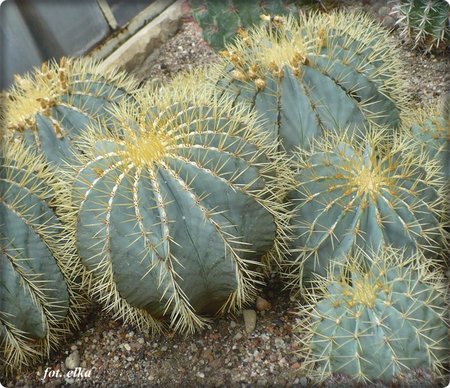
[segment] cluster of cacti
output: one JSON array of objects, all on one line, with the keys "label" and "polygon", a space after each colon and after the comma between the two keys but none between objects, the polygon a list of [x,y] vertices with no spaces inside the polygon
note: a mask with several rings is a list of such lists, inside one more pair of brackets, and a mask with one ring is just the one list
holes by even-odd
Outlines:
[{"label": "cluster of cacti", "polygon": [[98,67],[99,63],[88,59],[68,59],[64,57],[58,62],[54,61],[46,62],[38,69],[21,77],[17,75],[13,85],[8,91],[4,109],[5,123],[8,129],[7,135],[18,139],[22,139],[26,145],[35,149],[49,161],[57,165],[72,158],[73,151],[73,142],[87,126],[93,123],[99,118],[108,119],[108,110],[121,99],[130,97],[129,91],[134,90],[136,83],[122,71],[99,71]]},{"label": "cluster of cacti", "polygon": [[82,272],[82,268],[76,257],[74,241],[70,234],[54,213],[53,207],[63,204],[68,198],[55,195],[60,191],[60,184],[41,156],[37,156],[23,148],[21,144],[2,144],[0,151],[0,306],[0,370],[15,370],[37,359],[42,359],[48,356],[50,349],[54,348],[69,331],[77,326],[81,306],[84,300],[80,292],[80,285],[75,281]]},{"label": "cluster of cacti", "polygon": [[[419,155],[415,153],[415,142],[394,139],[382,131],[355,141],[347,136],[327,136],[314,144],[311,150],[299,153],[296,164],[298,188],[288,195],[293,205],[292,229],[295,237],[289,246],[292,255],[287,272],[294,286],[301,286],[303,281],[312,279],[314,273],[325,276],[331,260],[345,261],[358,248],[366,252],[376,252],[384,246],[403,248],[408,256],[420,250],[428,257],[436,257],[441,251],[444,232],[442,221],[442,208],[445,198],[442,191],[433,183],[439,178],[425,167],[429,163],[425,154]],[[388,149],[385,144],[390,141],[394,143]]]},{"label": "cluster of cacti", "polygon": [[406,91],[401,74],[402,70],[397,51],[387,32],[367,16],[357,13],[333,12],[329,14],[314,14],[297,19],[289,18],[275,18],[270,21],[270,28],[263,26],[252,29],[222,53],[225,59],[217,67],[218,88],[235,103],[244,102],[262,116],[264,129],[274,138],[280,137],[286,150],[291,151],[297,147],[308,148],[312,139],[319,137],[324,133],[345,130],[361,134],[369,124],[381,127],[395,128],[399,126],[401,109],[405,106]]},{"label": "cluster of cacti", "polygon": [[75,174],[69,170],[69,176],[74,178],[72,193],[74,208],[72,219],[76,232],[77,248],[81,259],[92,275],[90,292],[108,310],[114,312],[115,316],[138,325],[158,329],[160,320],[167,318],[174,329],[181,332],[190,331],[204,324],[203,316],[239,307],[253,297],[260,277],[257,272],[259,259],[272,248],[282,222],[278,214],[283,206],[277,202],[276,176],[283,170],[283,163],[277,161],[277,144],[267,145],[264,138],[255,131],[253,121],[244,108],[233,109],[224,102],[196,104],[180,99],[173,89],[167,88],[165,98],[159,93],[143,93],[136,97],[137,103],[121,105],[114,113],[116,120],[115,131],[122,136],[102,132],[102,123],[85,133]]},{"label": "cluster of cacti", "polygon": [[206,0],[189,0],[192,10],[192,14],[194,19],[202,29],[204,39],[216,50],[220,50],[224,48],[226,44],[232,41],[242,30],[259,24],[261,15],[285,15],[296,12],[297,8],[294,0],[274,0],[270,1],[262,0],[255,1],[237,0],[226,0],[222,1]]},{"label": "cluster of cacti", "polygon": [[401,28],[401,35],[414,41],[415,47],[418,46],[430,50],[434,48],[441,48],[445,49],[450,43],[450,3],[446,0],[399,0],[399,4],[395,5],[393,13],[399,18],[397,23]]},{"label": "cluster of cacti", "polygon": [[[298,17],[265,16],[266,24],[246,31],[223,53],[224,59],[218,66],[180,78],[162,88],[137,91],[135,82],[119,71],[101,72],[93,61],[65,59],[45,65],[28,76],[18,77],[7,96],[4,115],[7,126],[0,175],[0,290],[0,353],[3,363],[13,370],[47,354],[76,321],[81,287],[114,317],[157,332],[167,324],[177,332],[189,332],[203,326],[209,316],[236,309],[255,298],[269,262],[279,260],[292,288],[303,290],[310,284],[313,299],[304,319],[305,367],[319,365],[321,378],[338,371],[364,381],[380,378],[387,381],[408,368],[425,365],[439,373],[449,354],[443,312],[447,306],[438,280],[440,268],[436,265],[434,279],[423,263],[440,255],[445,238],[447,201],[443,182],[449,178],[448,116],[429,110],[410,119],[403,111],[408,106],[398,51],[383,29],[363,14],[335,12]],[[208,2],[208,11],[196,14],[204,22],[228,29],[210,37],[214,45],[223,45],[240,25],[255,22],[263,14],[283,9],[284,1],[252,3],[232,0],[222,3]],[[201,6],[192,0],[194,11]]]},{"label": "cluster of cacti", "polygon": [[360,382],[373,382],[379,380],[390,382],[393,378],[414,368],[423,367],[429,368],[438,375],[442,373],[450,354],[450,345],[446,320],[447,309],[446,286],[442,276],[425,265],[420,254],[415,254],[404,262],[403,253],[389,249],[381,252],[372,259],[365,257],[370,263],[369,268],[360,266],[361,258],[365,253],[360,251],[345,265],[334,265],[327,279],[317,280],[318,289],[309,301],[310,305],[300,307],[300,324],[297,331],[302,343],[301,352],[305,360],[302,366],[309,376],[317,375],[318,380],[327,378],[333,373],[347,374]]}]

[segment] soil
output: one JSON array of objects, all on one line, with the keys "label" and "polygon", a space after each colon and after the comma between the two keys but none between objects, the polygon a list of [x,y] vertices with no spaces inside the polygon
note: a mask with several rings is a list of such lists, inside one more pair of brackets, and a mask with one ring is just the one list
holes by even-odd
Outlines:
[{"label": "soil", "polygon": [[[274,274],[260,295],[272,305],[267,311],[257,311],[256,327],[250,334],[246,331],[242,314],[228,315],[214,321],[204,330],[193,335],[184,336],[172,333],[152,337],[147,331],[136,329],[119,321],[113,321],[106,313],[100,312],[98,306],[94,306],[80,331],[59,351],[52,354],[49,360],[7,380],[0,380],[8,387],[43,386],[48,387],[71,386],[75,387],[178,386],[240,386],[310,386],[313,382],[310,378],[299,373],[302,361],[296,354],[297,342],[294,331],[297,321],[296,311],[299,301],[289,295],[283,288],[279,278]],[[162,47],[156,63],[146,63],[132,73],[143,82],[148,81],[163,84],[181,71],[217,60],[217,56],[202,39],[200,28],[189,18],[185,18],[179,32]],[[427,54],[414,49],[410,43],[402,41],[394,29],[393,34],[398,38],[407,70],[412,99],[418,103],[428,102],[441,96],[450,90],[450,65],[448,52]],[[428,371],[418,370],[412,372],[393,385],[398,386],[446,386],[445,382],[435,380]],[[385,10],[380,11],[380,4],[367,2],[352,3],[352,7],[364,8],[385,22]],[[81,369],[83,376],[74,378],[67,375],[66,359],[69,355]],[[325,386],[343,386],[352,384],[343,376],[334,376]],[[257,310],[254,305],[246,308]],[[62,377],[55,377],[58,370]]]}]

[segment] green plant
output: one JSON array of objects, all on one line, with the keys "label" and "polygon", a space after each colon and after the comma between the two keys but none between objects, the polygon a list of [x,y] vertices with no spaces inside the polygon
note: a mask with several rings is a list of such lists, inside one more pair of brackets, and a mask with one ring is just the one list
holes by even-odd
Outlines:
[{"label": "green plant", "polygon": [[406,91],[398,52],[386,30],[365,15],[358,13],[333,12],[329,14],[316,13],[307,17],[303,16],[298,20],[291,18],[275,18],[269,21],[269,27],[263,26],[251,30],[223,53],[224,59],[217,67],[217,88],[236,103],[245,102],[261,116],[264,129],[275,139],[279,137],[287,151],[292,151],[297,147],[308,148],[312,139],[319,137],[324,133],[344,129],[361,134],[369,124],[378,127],[397,128],[400,122],[399,112],[406,104]]},{"label": "green plant", "polygon": [[445,0],[400,0],[398,4],[394,7],[393,13],[399,18],[397,23],[401,28],[401,35],[414,40],[415,46],[424,47],[429,51],[434,48],[446,48],[450,42],[450,4]]},{"label": "green plant", "polygon": [[80,310],[84,302],[77,279],[83,270],[76,258],[74,240],[69,232],[55,215],[53,207],[66,202],[68,198],[64,196],[56,198],[55,193],[60,191],[61,183],[57,181],[55,173],[46,165],[42,157],[37,157],[18,143],[3,143],[0,147],[0,338],[0,370],[15,371],[37,360],[47,357],[50,350],[59,345],[66,334],[77,326]]},{"label": "green plant", "polygon": [[[70,220],[76,229],[77,247],[82,261],[92,275],[90,292],[113,315],[139,326],[144,326],[157,330],[161,327],[161,320],[167,319],[176,331],[191,331],[205,323],[204,316],[239,307],[254,297],[261,275],[257,273],[260,258],[275,245],[274,254],[280,251],[282,243],[283,205],[279,203],[278,184],[287,185],[290,173],[275,151],[276,144],[268,145],[264,137],[256,132],[254,121],[244,108],[232,108],[224,101],[212,102],[193,94],[188,102],[184,98],[183,84],[154,92],[145,91],[136,96],[136,104],[123,104],[114,111],[115,127],[110,135],[95,126],[84,133],[72,191],[74,210]],[[279,182],[275,177],[282,173],[287,181]],[[69,179],[75,175],[71,169],[68,174]]]},{"label": "green plant", "polygon": [[404,121],[406,130],[403,135],[413,138],[417,143],[416,152],[428,155],[429,160],[436,160],[444,181],[448,182],[450,175],[450,116],[448,111],[450,104],[448,100],[443,100],[442,103],[435,102],[406,114]]},{"label": "green plant", "polygon": [[134,90],[136,85],[132,78],[117,70],[100,71],[99,62],[84,58],[70,59],[63,57],[60,62],[52,61],[42,64],[41,68],[21,77],[17,75],[15,81],[8,91],[5,105],[4,120],[8,130],[6,135],[14,138],[23,140],[25,144],[37,150],[44,155],[47,160],[57,165],[72,158],[73,148],[73,142],[85,127],[93,123],[99,118],[108,118],[108,110],[121,99],[130,97],[130,91]]},{"label": "green plant", "polygon": [[259,24],[261,15],[285,15],[290,13],[294,13],[297,9],[294,0],[257,1],[235,0],[213,1],[215,0],[189,0],[194,20],[199,24],[202,29],[204,39],[216,50],[220,50],[224,48],[226,43],[231,42],[241,30]]},{"label": "green plant", "polygon": [[302,286],[302,282],[311,280],[314,273],[324,276],[331,260],[345,261],[358,248],[366,252],[376,252],[385,245],[403,249],[408,256],[419,250],[424,252],[427,257],[434,258],[441,253],[445,238],[443,204],[446,199],[435,168],[426,168],[432,165],[425,154],[419,155],[414,152],[415,143],[391,138],[384,132],[376,131],[376,135],[370,134],[357,142],[345,135],[327,137],[317,141],[310,150],[298,153],[297,176],[298,187],[288,195],[294,209],[291,225],[294,238],[290,245],[292,254],[286,269],[294,287]]},{"label": "green plant", "polygon": [[[327,278],[318,279],[316,292],[310,295],[309,305],[299,307],[301,320],[297,330],[298,337],[301,342],[300,349],[305,360],[302,365],[308,375],[324,379],[335,373],[346,374],[358,381],[367,383],[378,379],[389,382],[402,373],[415,368],[429,368],[438,375],[442,374],[449,359],[450,347],[446,315],[448,307],[445,282],[442,275],[428,267],[418,252],[404,261],[404,252],[388,249],[382,251],[373,259],[361,252],[356,255],[366,255],[363,261],[360,257],[353,257],[347,265],[335,264]],[[370,262],[369,268],[362,268],[359,263],[366,260]]]}]

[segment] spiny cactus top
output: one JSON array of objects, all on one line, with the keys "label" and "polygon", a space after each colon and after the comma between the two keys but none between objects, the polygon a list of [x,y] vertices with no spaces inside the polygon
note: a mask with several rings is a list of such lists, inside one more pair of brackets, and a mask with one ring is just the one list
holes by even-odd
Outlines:
[{"label": "spiny cactus top", "polygon": [[438,375],[442,374],[449,359],[450,347],[446,314],[449,305],[446,296],[446,287],[441,274],[428,268],[423,263],[423,259],[417,254],[402,262],[403,254],[388,248],[374,258],[368,271],[363,269],[357,264],[361,259],[352,260],[348,265],[334,267],[327,278],[320,279],[317,283],[318,289],[313,293],[309,306],[300,306],[299,314],[301,318],[297,331],[298,337],[302,342],[299,347],[305,360],[303,367],[309,376],[316,376],[320,379],[325,379],[333,373],[339,373],[349,375],[358,381],[368,382],[380,379],[390,383],[395,376],[414,368],[429,368]]},{"label": "spiny cactus top", "polygon": [[168,317],[175,330],[189,331],[203,324],[202,314],[211,314],[238,306],[254,297],[255,288],[260,280],[255,268],[261,256],[275,244],[279,248],[279,227],[284,221],[277,198],[277,175],[282,174],[289,180],[289,175],[282,162],[272,163],[268,158],[276,156],[276,144],[268,145],[263,137],[255,132],[254,123],[243,109],[232,109],[225,103],[192,104],[179,98],[175,90],[169,88],[158,94],[144,93],[138,98],[139,106],[125,104],[115,111],[116,125],[115,132],[121,135],[103,135],[96,128],[85,133],[77,176],[73,185],[78,249],[81,259],[94,276],[92,292],[106,308],[113,311],[116,316],[138,325],[159,328],[158,320]]},{"label": "spiny cactus top", "polygon": [[81,264],[77,264],[74,241],[64,226],[55,215],[52,209],[58,202],[62,204],[67,201],[67,197],[54,197],[60,188],[54,174],[41,157],[37,157],[27,151],[19,144],[1,144],[0,149],[0,315],[0,369],[16,370],[34,361],[48,356],[49,350],[57,345],[68,331],[76,326],[83,299],[80,294],[79,286],[75,282],[75,277],[82,272]]},{"label": "spiny cactus top", "polygon": [[399,18],[397,24],[401,25],[401,35],[413,39],[416,46],[424,47],[428,50],[435,48],[446,48],[450,43],[450,5],[447,0],[400,0],[394,8],[394,13]]},{"label": "spiny cactus top", "polygon": [[72,142],[87,125],[100,117],[107,118],[109,108],[122,98],[130,97],[129,92],[135,89],[135,83],[132,78],[119,71],[100,71],[98,67],[99,63],[86,58],[70,59],[63,57],[60,62],[52,61],[45,63],[38,69],[21,77],[17,75],[15,82],[8,91],[4,115],[8,131],[7,135],[23,139],[26,144],[38,150],[44,155],[47,160],[59,165],[62,161],[66,161],[70,158],[73,151]]},{"label": "spiny cactus top", "polygon": [[[343,260],[358,247],[366,252],[377,251],[384,245],[404,248],[408,255],[419,249],[429,257],[435,257],[441,252],[444,229],[442,209],[444,197],[434,182],[439,177],[423,167],[431,164],[426,157],[414,153],[414,143],[386,138],[386,132],[378,132],[356,142],[346,136],[330,136],[315,143],[311,151],[299,153],[297,180],[299,187],[288,195],[294,206],[292,225],[294,239],[291,244],[292,266],[288,271],[294,285],[299,286],[304,278],[311,278],[312,273],[325,275],[330,259]],[[384,146],[392,140],[391,148]]]},{"label": "spiny cactus top", "polygon": [[223,52],[224,60],[217,68],[218,88],[235,101],[243,101],[251,105],[264,119],[264,127],[273,138],[280,137],[286,150],[291,151],[298,146],[308,148],[312,139],[325,132],[343,129],[362,131],[368,122],[376,126],[397,127],[399,123],[399,111],[405,104],[406,91],[398,51],[385,30],[368,17],[358,13],[333,12],[329,14],[316,14],[298,19],[275,17],[269,21],[269,26],[262,26],[243,33],[240,39]]}]

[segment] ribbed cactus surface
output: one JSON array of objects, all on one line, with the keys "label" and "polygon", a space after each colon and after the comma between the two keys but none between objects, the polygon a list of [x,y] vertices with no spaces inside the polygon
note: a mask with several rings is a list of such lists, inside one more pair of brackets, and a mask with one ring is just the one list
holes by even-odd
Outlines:
[{"label": "ribbed cactus surface", "polygon": [[75,277],[81,273],[81,264],[77,264],[74,253],[74,246],[67,230],[57,217],[52,209],[58,201],[65,202],[66,198],[55,199],[55,194],[59,189],[55,176],[42,159],[25,150],[20,144],[2,144],[1,148],[0,163],[0,355],[0,368],[7,371],[16,370],[35,361],[47,357],[50,350],[55,347],[79,319],[76,315],[82,301]]},{"label": "ribbed cactus surface", "polygon": [[[314,273],[325,276],[330,260],[345,260],[357,247],[366,252],[376,252],[385,245],[404,249],[409,256],[419,249],[429,257],[436,257],[442,249],[443,224],[441,220],[444,197],[433,183],[439,178],[430,174],[426,169],[427,161],[426,155],[421,156],[414,153],[414,143],[387,139],[385,131],[356,142],[345,136],[340,137],[331,136],[318,141],[310,152],[303,152],[299,157],[297,178],[298,188],[288,195],[294,207],[292,222],[294,239],[291,244],[292,266],[288,271],[294,286],[298,286],[306,279],[311,279]],[[391,147],[386,148],[385,143],[391,143]]]},{"label": "ribbed cactus surface", "polygon": [[22,139],[29,146],[34,148],[44,155],[47,160],[57,165],[72,158],[73,151],[73,142],[85,127],[101,118],[108,119],[108,109],[122,99],[130,96],[129,92],[134,90],[135,84],[125,73],[117,71],[99,71],[99,63],[89,59],[79,58],[68,59],[64,57],[59,62],[51,61],[30,73],[23,76],[17,76],[15,82],[8,91],[5,107],[5,123],[8,128],[7,135]]},{"label": "ribbed cactus surface", "polygon": [[398,18],[398,23],[401,28],[401,35],[413,40],[416,46],[424,47],[428,50],[435,48],[441,48],[445,49],[450,43],[450,5],[447,0],[400,0],[398,4],[394,8],[394,13]]},{"label": "ribbed cactus surface", "polygon": [[253,297],[260,278],[256,271],[260,257],[273,246],[277,236],[280,205],[276,201],[276,174],[283,170],[282,163],[273,163],[268,159],[275,156],[276,144],[268,146],[264,138],[252,130],[253,124],[245,111],[227,108],[225,104],[193,105],[180,101],[168,91],[166,99],[161,100],[160,95],[144,93],[139,106],[124,105],[116,111],[117,127],[114,131],[122,136],[105,136],[94,130],[86,133],[80,165],[73,187],[73,199],[76,211],[77,246],[81,259],[94,276],[92,292],[108,310],[127,321],[157,329],[161,319],[166,318],[176,330],[189,331],[203,324],[203,316],[239,306]]},{"label": "ribbed cactus surface", "polygon": [[336,132],[342,129],[361,133],[368,124],[396,128],[400,123],[399,112],[405,101],[405,92],[399,55],[386,31],[367,16],[357,13],[333,12],[329,14],[314,14],[299,19],[275,17],[270,20],[267,25],[252,29],[222,53],[225,59],[217,68],[218,88],[236,103],[241,101],[249,105],[262,117],[265,130],[274,138],[280,137],[286,150],[291,151],[297,147],[308,148],[312,140],[330,131]]},{"label": "ribbed cactus surface", "polygon": [[418,263],[424,260],[417,255],[413,256],[407,261],[402,262],[398,259],[402,254],[392,250],[386,250],[374,259],[368,271],[360,268],[356,263],[361,261],[360,257],[346,266],[335,266],[333,274],[319,281],[317,290],[308,307],[300,306],[299,314],[301,321],[297,333],[302,342],[299,347],[305,360],[303,367],[309,376],[317,375],[318,379],[325,379],[335,373],[348,375],[360,382],[373,382],[377,380],[392,382],[393,378],[414,368],[427,368],[439,375],[443,373],[450,354],[450,347],[446,317],[448,305],[443,277]]}]

